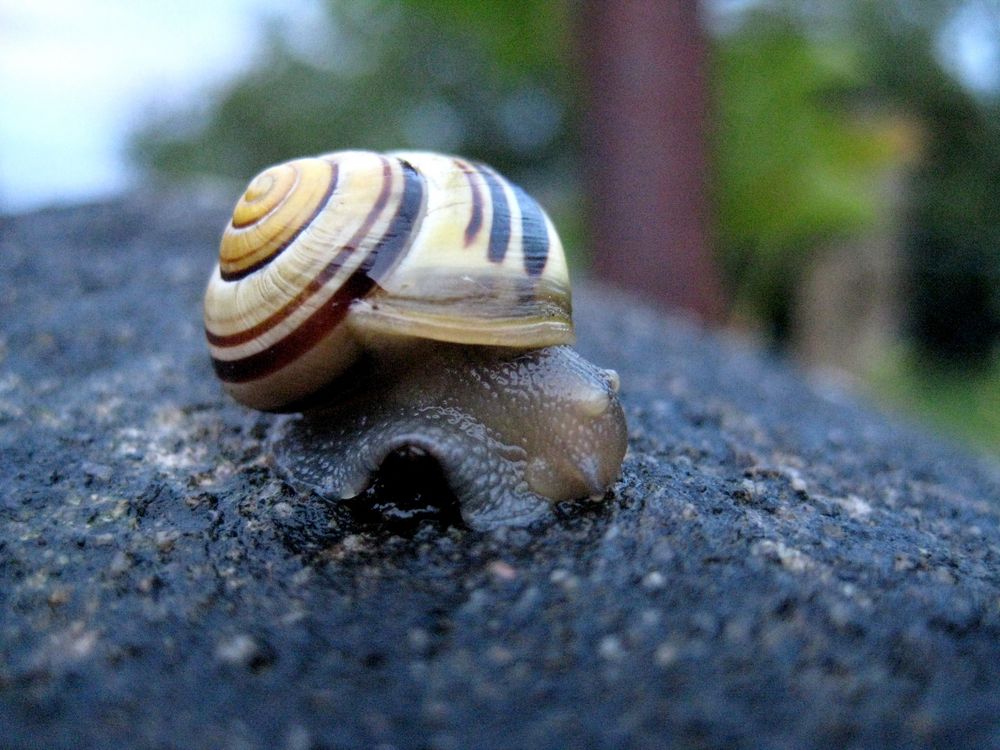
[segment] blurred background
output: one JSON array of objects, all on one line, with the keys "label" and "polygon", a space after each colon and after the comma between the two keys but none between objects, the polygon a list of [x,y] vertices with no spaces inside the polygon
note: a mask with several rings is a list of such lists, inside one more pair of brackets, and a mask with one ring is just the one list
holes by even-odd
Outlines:
[{"label": "blurred background", "polygon": [[622,0],[523,0],[491,3],[468,0],[179,0],[169,3],[127,3],[122,0],[0,0],[0,213],[23,212],[55,204],[99,200],[141,186],[203,185],[236,197],[251,175],[278,160],[345,147],[422,148],[459,153],[491,163],[536,196],[553,216],[576,267],[661,305],[752,336],[817,371],[843,379],[971,444],[1000,455],[1000,0]]}]

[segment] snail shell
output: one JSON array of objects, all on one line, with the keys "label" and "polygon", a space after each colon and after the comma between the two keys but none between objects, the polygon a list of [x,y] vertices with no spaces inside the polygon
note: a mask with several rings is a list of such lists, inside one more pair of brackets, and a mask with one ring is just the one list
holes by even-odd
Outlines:
[{"label": "snail shell", "polygon": [[271,411],[298,411],[356,361],[366,341],[394,336],[525,349],[573,342],[569,279],[563,250],[552,223],[534,200],[488,168],[434,153],[381,154],[352,151],[293,161],[265,170],[249,184],[223,234],[218,265],[210,278],[205,298],[205,327],[215,370],[227,390],[239,401],[254,408]]},{"label": "snail shell", "polygon": [[553,501],[603,494],[619,474],[627,441],[616,373],[593,366],[565,345],[573,342],[569,277],[562,247],[551,221],[531,197],[488,167],[451,156],[422,152],[385,154],[347,151],[287,162],[265,170],[249,184],[222,236],[218,263],[209,280],[204,307],[206,333],[214,367],[226,390],[242,404],[266,411],[305,412],[304,418],[284,425],[274,447],[281,467],[297,482],[335,499],[358,495],[391,451],[415,447],[437,459],[460,502],[464,519],[475,528],[528,523],[546,513]]}]

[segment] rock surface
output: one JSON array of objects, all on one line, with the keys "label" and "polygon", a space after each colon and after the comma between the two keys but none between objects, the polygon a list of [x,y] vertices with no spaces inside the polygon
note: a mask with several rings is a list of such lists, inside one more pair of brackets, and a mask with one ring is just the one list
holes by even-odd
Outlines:
[{"label": "rock surface", "polygon": [[1000,473],[995,465],[887,419],[848,395],[809,384],[790,368],[739,342],[723,340],[591,288],[577,294],[581,349],[591,360],[620,369],[631,436],[623,478],[605,504],[563,508],[537,528],[482,535],[434,518],[403,525],[297,493],[274,473],[265,443],[273,419],[245,411],[223,396],[209,369],[200,326],[200,299],[228,201],[159,197],[3,218],[0,228],[0,747],[262,748],[723,747],[1000,747]]}]

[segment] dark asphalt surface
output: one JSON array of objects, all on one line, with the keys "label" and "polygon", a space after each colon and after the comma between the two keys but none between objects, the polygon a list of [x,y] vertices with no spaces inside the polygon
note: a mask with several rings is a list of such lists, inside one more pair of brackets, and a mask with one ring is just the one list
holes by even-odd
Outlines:
[{"label": "dark asphalt surface", "polygon": [[618,368],[631,437],[623,478],[605,504],[562,508],[539,527],[484,535],[448,523],[451,514],[392,523],[365,502],[333,507],[282,482],[265,447],[273,418],[251,413],[225,398],[211,373],[200,327],[200,299],[229,201],[204,195],[65,209],[0,220],[0,747],[273,748],[621,748],[1000,747],[1000,470],[993,464],[885,417],[844,391],[815,384],[747,344],[716,337],[590,287],[576,293],[581,352],[600,365]]}]

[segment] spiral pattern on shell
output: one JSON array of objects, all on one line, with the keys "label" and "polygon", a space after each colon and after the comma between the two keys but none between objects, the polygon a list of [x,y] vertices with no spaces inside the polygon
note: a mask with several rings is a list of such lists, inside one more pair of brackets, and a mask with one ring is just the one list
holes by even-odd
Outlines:
[{"label": "spiral pattern on shell", "polygon": [[568,274],[560,241],[547,215],[530,196],[486,166],[443,155],[422,152],[386,154],[348,151],[292,161],[269,168],[253,179],[236,206],[222,237],[218,264],[209,281],[205,301],[205,328],[216,372],[231,394],[246,405],[273,411],[297,411],[320,391],[326,391],[374,340],[399,337],[529,349],[573,341]]}]

